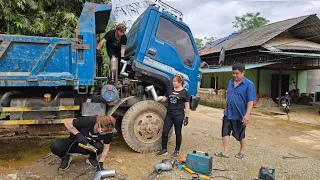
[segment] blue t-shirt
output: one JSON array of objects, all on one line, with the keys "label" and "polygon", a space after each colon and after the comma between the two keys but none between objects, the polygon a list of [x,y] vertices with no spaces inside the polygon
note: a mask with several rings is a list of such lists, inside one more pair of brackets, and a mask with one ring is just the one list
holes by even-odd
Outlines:
[{"label": "blue t-shirt", "polygon": [[229,119],[232,120],[242,120],[246,113],[247,109],[247,104],[252,101],[256,100],[256,95],[254,86],[253,82],[248,79],[244,77],[243,81],[235,87],[234,86],[234,79],[230,80],[228,85],[227,92],[227,110],[224,115]]}]

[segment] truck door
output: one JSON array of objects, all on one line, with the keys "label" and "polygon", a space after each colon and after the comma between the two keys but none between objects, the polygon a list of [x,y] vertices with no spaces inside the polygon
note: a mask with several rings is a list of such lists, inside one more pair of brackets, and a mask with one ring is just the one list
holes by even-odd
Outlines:
[{"label": "truck door", "polygon": [[[185,79],[187,82],[185,88],[189,90],[189,93],[193,93],[194,90],[189,88],[188,86],[195,87],[197,86],[197,75],[196,58],[195,45],[192,40],[192,36],[189,28],[182,23],[178,22],[169,15],[158,13],[156,18],[156,22],[153,29],[147,49],[146,55],[149,61],[157,61],[158,63],[150,63],[153,65],[157,64],[159,69],[166,71],[172,75],[179,73],[184,75]],[[149,64],[146,60],[144,64]]]}]

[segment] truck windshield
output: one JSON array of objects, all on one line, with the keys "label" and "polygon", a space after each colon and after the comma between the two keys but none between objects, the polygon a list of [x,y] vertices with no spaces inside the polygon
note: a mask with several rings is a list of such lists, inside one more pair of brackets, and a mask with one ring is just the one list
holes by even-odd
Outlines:
[{"label": "truck windshield", "polygon": [[191,39],[189,35],[186,31],[182,29],[171,21],[162,17],[161,16],[157,31],[156,37],[170,44],[175,48],[184,64],[185,65],[189,67],[193,67],[193,65],[195,54],[193,45]]}]

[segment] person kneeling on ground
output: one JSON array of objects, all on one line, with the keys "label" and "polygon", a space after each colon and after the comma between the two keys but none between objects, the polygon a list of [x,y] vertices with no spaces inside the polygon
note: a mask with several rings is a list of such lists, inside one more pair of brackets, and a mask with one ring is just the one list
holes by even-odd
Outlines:
[{"label": "person kneeling on ground", "polygon": [[[80,117],[68,122],[64,123],[65,127],[67,128],[70,133],[70,137],[63,139],[59,139],[55,141],[51,144],[51,152],[61,158],[61,163],[59,168],[64,170],[68,168],[72,159],[69,153],[78,153],[89,156],[86,162],[97,168],[98,171],[103,170],[103,163],[107,156],[109,150],[110,144],[112,141],[113,135],[112,131],[115,125],[115,121],[116,121],[114,117],[105,115],[106,116],[88,117]],[[78,146],[78,142],[85,145],[89,144],[93,146],[97,149],[97,154],[91,151]],[[97,161],[97,155],[99,155],[99,159]]]}]

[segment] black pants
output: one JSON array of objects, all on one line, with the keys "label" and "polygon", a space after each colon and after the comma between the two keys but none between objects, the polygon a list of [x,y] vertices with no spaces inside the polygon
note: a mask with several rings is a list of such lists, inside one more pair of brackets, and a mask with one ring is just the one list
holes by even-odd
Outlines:
[{"label": "black pants", "polygon": [[[73,139],[69,137],[70,138],[63,139],[59,139],[55,141],[51,144],[51,152],[61,158],[65,157],[68,152],[69,147],[70,148],[69,153],[79,153],[85,155],[91,154],[90,155],[91,158],[96,157],[96,155],[94,152],[81,148],[83,147],[78,146],[78,143],[76,139]],[[103,149],[103,144],[100,142],[90,142],[90,144],[98,149],[97,153],[98,155],[102,153]]]},{"label": "black pants", "polygon": [[162,149],[167,149],[168,137],[170,130],[174,124],[174,126],[176,137],[176,145],[175,150],[179,151],[182,141],[182,126],[184,119],[184,114],[174,116],[174,115],[167,114],[165,119],[164,121],[162,137]]},{"label": "black pants", "polygon": [[233,137],[234,136],[237,141],[240,141],[245,138],[245,133],[246,127],[241,120],[230,120],[225,116],[223,117],[222,132],[222,137],[226,136],[230,136],[231,132]]}]

